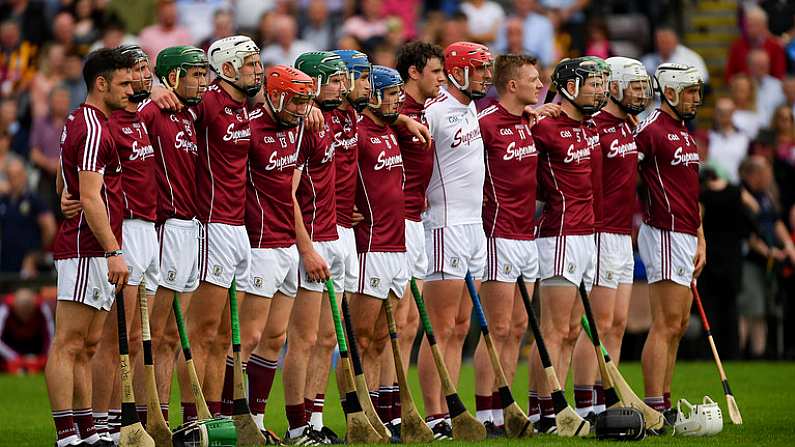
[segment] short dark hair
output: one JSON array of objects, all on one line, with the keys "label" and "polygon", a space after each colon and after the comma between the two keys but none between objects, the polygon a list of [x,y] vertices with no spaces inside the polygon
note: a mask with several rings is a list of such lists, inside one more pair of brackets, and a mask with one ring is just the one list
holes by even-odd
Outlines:
[{"label": "short dark hair", "polygon": [[412,65],[419,71],[423,70],[431,58],[438,58],[443,64],[444,60],[444,53],[442,48],[437,45],[420,41],[414,41],[405,44],[398,49],[396,57],[396,68],[404,82],[409,81],[409,69]]},{"label": "short dark hair", "polygon": [[86,86],[89,92],[93,90],[96,79],[101,76],[111,81],[114,71],[122,69],[132,69],[135,63],[133,56],[130,54],[123,54],[119,51],[115,49],[102,48],[91,52],[86,57],[83,68],[83,75]]},{"label": "short dark hair", "polygon": [[518,69],[526,65],[536,65],[537,59],[529,55],[513,54],[505,54],[497,57],[495,62],[494,75],[494,85],[500,95],[504,92],[509,81],[516,79]]}]

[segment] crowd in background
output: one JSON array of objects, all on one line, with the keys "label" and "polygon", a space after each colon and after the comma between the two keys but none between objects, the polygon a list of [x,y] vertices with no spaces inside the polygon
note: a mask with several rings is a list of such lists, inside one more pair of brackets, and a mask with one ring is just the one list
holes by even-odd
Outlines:
[{"label": "crowd in background", "polygon": [[366,51],[375,64],[393,66],[397,47],[410,40],[419,39],[443,45],[468,39],[488,45],[496,53],[528,53],[538,58],[546,78],[560,58],[585,54],[604,58],[617,55],[640,58],[651,74],[662,61],[691,64],[703,71],[714,123],[710,126],[693,127],[705,163],[703,197],[709,262],[699,285],[726,357],[781,355],[779,344],[792,346],[783,332],[787,296],[795,296],[795,248],[795,118],[795,10],[795,5],[778,1],[745,2],[737,7],[740,36],[727,50],[724,74],[725,92],[711,91],[707,67],[701,56],[681,43],[684,0],[647,1],[531,0],[434,0],[5,0],[0,3],[0,364],[21,366],[4,340],[14,318],[36,319],[39,323],[33,358],[46,351],[48,300],[27,288],[16,290],[15,284],[39,277],[52,284],[53,268],[49,250],[60,216],[55,187],[61,132],[67,114],[85,98],[86,88],[82,78],[82,58],[93,49],[137,42],[154,60],[162,48],[189,43],[206,49],[213,40],[236,34],[249,34],[260,46],[263,65],[290,64],[304,51],[339,48]]}]

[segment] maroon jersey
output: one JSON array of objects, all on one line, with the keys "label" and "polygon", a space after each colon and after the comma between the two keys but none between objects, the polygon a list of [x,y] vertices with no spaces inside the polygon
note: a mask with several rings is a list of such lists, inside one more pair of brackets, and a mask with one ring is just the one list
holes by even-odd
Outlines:
[{"label": "maroon jersey", "polygon": [[559,117],[548,117],[540,119],[533,129],[533,136],[539,155],[538,178],[540,198],[545,204],[539,224],[539,235],[543,237],[573,235],[585,235],[594,233],[594,221],[593,192],[591,174],[591,148],[598,144],[598,134],[590,121],[583,122],[575,121],[562,112]]},{"label": "maroon jersey", "polygon": [[124,204],[124,219],[141,219],[152,222],[156,221],[157,203],[157,187],[155,177],[155,161],[154,151],[146,127],[137,113],[121,109],[113,112],[109,121],[110,127],[122,166],[122,184]]},{"label": "maroon jersey", "polygon": [[324,130],[304,133],[299,148],[297,166],[302,172],[296,195],[307,231],[312,241],[329,241],[338,239],[336,227],[336,208],[334,150],[333,139],[330,127],[332,112],[324,112]]},{"label": "maroon jersey", "polygon": [[[105,203],[111,228],[120,246],[122,242],[122,222],[124,211],[122,192],[121,165],[109,124],[105,115],[98,109],[88,104],[82,104],[68,116],[61,137],[61,155],[60,160],[65,187],[75,200],[80,200],[79,179],[79,171],[93,171],[103,175],[104,181],[101,193]],[[82,209],[77,215],[62,222],[54,242],[53,252],[55,260],[82,257],[104,257],[105,250],[97,240],[89,227]]]},{"label": "maroon jersey", "polygon": [[365,218],[354,228],[358,252],[405,252],[405,214],[403,205],[404,201],[402,186],[403,180],[403,169],[401,151],[396,137],[390,126],[380,126],[368,117],[363,115],[359,127],[360,138],[358,168],[358,186],[356,196],[356,205]]},{"label": "maroon jersey", "polygon": [[278,125],[268,112],[264,104],[256,107],[250,114],[252,137],[249,154],[248,180],[246,196],[246,226],[252,248],[271,248],[288,247],[295,242],[294,209],[292,197],[292,181],[298,155],[297,150],[303,128],[285,128]]},{"label": "maroon jersey", "polygon": [[597,218],[596,231],[629,235],[632,230],[634,208],[636,192],[637,168],[637,147],[632,130],[625,121],[605,111],[600,111],[592,117],[599,130],[602,167],[602,212],[601,219]]},{"label": "maroon jersey", "polygon": [[139,116],[148,130],[150,139],[154,148],[158,194],[157,203],[157,222],[161,223],[170,218],[188,220],[195,217],[196,165],[198,157],[198,150],[193,116],[187,108],[178,113],[162,110],[150,100],[146,100],[139,107]]},{"label": "maroon jersey", "polygon": [[246,168],[251,134],[248,114],[245,101],[236,101],[216,82],[210,85],[200,104],[192,109],[196,120],[199,161],[196,176],[196,210],[198,218],[204,223],[212,222],[239,226],[244,224],[244,218],[246,190]]},{"label": "maroon jersey", "polygon": [[352,215],[357,182],[357,145],[358,141],[357,128],[357,112],[352,108],[345,110],[336,109],[331,114],[330,128],[333,135],[334,157],[336,183],[336,212],[337,224],[346,228],[352,228]]},{"label": "maroon jersey", "polygon": [[486,175],[484,184],[483,217],[484,230],[487,237],[496,237],[523,240],[531,240],[534,236],[534,219],[537,183],[536,174],[538,162],[538,156],[526,116],[518,116],[510,113],[498,103],[484,109],[479,115],[479,122],[485,150]]},{"label": "maroon jersey", "polygon": [[649,116],[636,130],[636,140],[641,159],[640,174],[648,191],[648,200],[645,205],[644,216],[644,223],[660,229],[696,235],[701,222],[699,207],[699,174],[700,161],[695,141],[686,128],[684,122],[676,120],[664,112],[658,109]]},{"label": "maroon jersey", "polygon": [[[404,166],[405,181],[404,186],[405,208],[406,219],[418,222],[421,221],[421,214],[425,208],[425,195],[433,170],[433,149],[428,147],[412,134],[403,126],[392,126],[397,137],[401,150]],[[406,94],[401,113],[427,126],[424,113],[424,106],[416,101],[410,95]]]}]

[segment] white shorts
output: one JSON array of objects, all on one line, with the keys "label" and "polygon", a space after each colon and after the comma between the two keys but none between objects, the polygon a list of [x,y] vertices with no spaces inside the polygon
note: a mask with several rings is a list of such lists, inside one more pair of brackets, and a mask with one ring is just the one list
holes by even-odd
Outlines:
[{"label": "white shorts", "polygon": [[607,287],[615,290],[619,284],[633,284],[634,263],[634,259],[631,236],[622,234],[598,232],[595,236],[596,252],[597,255],[595,267],[595,271],[594,286]]},{"label": "white shorts", "polygon": [[428,256],[425,249],[425,241],[424,228],[423,223],[405,219],[405,239],[407,267],[407,273],[412,277],[419,279],[424,279],[428,266]]},{"label": "white shorts", "polygon": [[251,266],[247,277],[238,281],[238,287],[249,294],[270,298],[278,291],[291,298],[296,296],[298,281],[298,269],[299,257],[296,245],[294,244],[289,247],[283,248],[251,249]]},{"label": "white shorts", "polygon": [[344,290],[352,292],[357,289],[359,276],[359,263],[354,230],[351,228],[346,228],[338,225],[337,230],[339,237],[339,241],[343,254],[344,280],[343,284]]},{"label": "white shorts", "polygon": [[195,291],[198,286],[198,259],[200,238],[202,234],[201,225],[197,220],[187,220],[171,218],[159,226],[157,230],[160,244],[160,286],[179,293]]},{"label": "white shorts", "polygon": [[368,252],[359,254],[359,263],[360,267],[357,293],[381,299],[386,299],[390,291],[394,293],[397,298],[401,298],[410,279],[407,273],[406,252]]},{"label": "white shorts", "polygon": [[115,298],[114,287],[108,280],[108,267],[106,257],[88,257],[84,258],[71,258],[54,261],[57,273],[57,300],[64,301],[72,301],[84,304],[99,310],[110,311],[112,305]]},{"label": "white shorts", "polygon": [[247,232],[245,226],[236,226],[218,223],[207,223],[203,229],[204,236],[199,242],[199,280],[229,289],[234,278],[244,278],[248,276],[251,257],[251,250]]},{"label": "white shorts", "polygon": [[574,235],[572,236],[559,236],[538,238],[536,241],[539,259],[539,276],[541,280],[557,277],[562,277],[577,286],[583,281],[588,289],[592,286],[594,276],[595,252],[594,235]]},{"label": "white shorts", "polygon": [[[338,239],[333,241],[313,242],[313,246],[316,251],[327,263],[331,273],[336,293],[341,296],[344,290],[344,278],[345,272],[343,263],[345,254]],[[310,281],[303,264],[303,259],[299,259],[299,264],[298,287],[311,291],[318,292],[322,292],[326,289],[324,282]]]},{"label": "white shorts", "polygon": [[527,282],[534,282],[538,276],[538,251],[534,240],[518,240],[494,237],[496,238],[487,238],[487,256],[484,281],[493,281],[514,283],[521,274]]},{"label": "white shorts", "polygon": [[154,223],[138,219],[124,219],[122,227],[122,248],[129,273],[127,284],[133,286],[137,286],[144,280],[147,292],[154,294],[158,287],[160,276],[160,266],[159,255],[160,249]]},{"label": "white shorts", "polygon": [[468,270],[474,278],[482,278],[486,261],[486,240],[482,224],[466,224],[432,229],[425,229],[425,248],[429,262],[425,281],[452,279],[464,279]]},{"label": "white shorts", "polygon": [[693,278],[694,268],[694,260],[698,242],[697,237],[689,234],[657,229],[642,223],[638,236],[638,243],[640,255],[646,269],[648,283],[653,283],[665,280],[669,280],[689,288]]}]

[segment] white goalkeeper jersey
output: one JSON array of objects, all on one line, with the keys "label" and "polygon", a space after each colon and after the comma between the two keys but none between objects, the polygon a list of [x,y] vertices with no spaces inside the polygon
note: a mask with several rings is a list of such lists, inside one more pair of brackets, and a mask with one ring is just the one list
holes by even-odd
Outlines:
[{"label": "white goalkeeper jersey", "polygon": [[439,96],[426,102],[425,116],[434,141],[434,158],[433,171],[426,193],[428,207],[422,216],[425,227],[430,229],[465,224],[482,224],[483,188],[485,175],[484,149],[474,100],[465,106],[443,89]]}]

